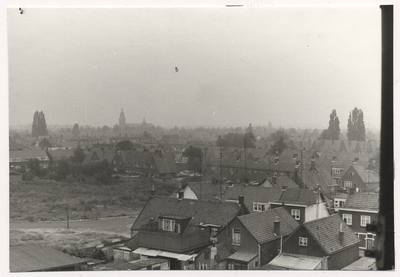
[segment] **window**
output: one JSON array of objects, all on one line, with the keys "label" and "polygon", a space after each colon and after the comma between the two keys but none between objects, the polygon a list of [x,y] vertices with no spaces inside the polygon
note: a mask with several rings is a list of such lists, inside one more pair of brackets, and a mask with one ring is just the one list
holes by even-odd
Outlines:
[{"label": "window", "polygon": [[371,220],[370,216],[361,215],[361,223],[360,225],[364,227],[368,224],[372,223],[371,222]]},{"label": "window", "polygon": [[255,261],[254,263],[254,267],[257,268],[258,266],[258,261]]},{"label": "window", "polygon": [[172,233],[175,229],[175,222],[174,220],[164,219],[163,220],[163,224],[162,229],[166,231],[171,231]]},{"label": "window", "polygon": [[294,218],[296,220],[300,220],[300,210],[296,209],[291,209],[291,214]]},{"label": "window", "polygon": [[344,181],[344,187],[348,188],[352,188],[352,181]]},{"label": "window", "polygon": [[236,245],[240,246],[240,238],[241,240],[240,233],[240,229],[233,229],[232,238],[232,245]]},{"label": "window", "polygon": [[343,219],[347,225],[352,225],[352,214],[343,214]]},{"label": "window", "polygon": [[253,211],[265,211],[266,209],[266,204],[264,203],[253,203]]},{"label": "window", "polygon": [[308,238],[304,237],[299,237],[299,246],[307,246],[308,242]]}]

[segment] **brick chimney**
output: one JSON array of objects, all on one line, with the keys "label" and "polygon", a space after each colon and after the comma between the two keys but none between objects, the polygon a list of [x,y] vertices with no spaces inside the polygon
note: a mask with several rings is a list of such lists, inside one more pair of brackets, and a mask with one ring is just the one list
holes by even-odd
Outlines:
[{"label": "brick chimney", "polygon": [[150,191],[150,195],[153,196],[155,195],[155,188],[153,183],[152,188]]},{"label": "brick chimney", "polygon": [[239,205],[243,206],[244,204],[244,196],[242,195],[240,195],[238,199],[239,203]]},{"label": "brick chimney", "polygon": [[180,199],[180,200],[184,198],[184,192],[183,191],[179,191],[178,194],[178,199]]},{"label": "brick chimney", "polygon": [[339,237],[339,241],[342,245],[344,241],[344,234],[343,227],[343,223],[340,223],[339,233],[338,235]]},{"label": "brick chimney", "polygon": [[274,220],[274,235],[277,237],[281,236],[280,235],[280,221],[278,216],[276,216]]}]

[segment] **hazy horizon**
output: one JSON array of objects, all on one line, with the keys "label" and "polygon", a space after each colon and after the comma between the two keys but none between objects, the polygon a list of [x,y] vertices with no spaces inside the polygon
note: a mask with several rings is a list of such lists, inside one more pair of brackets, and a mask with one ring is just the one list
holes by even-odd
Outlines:
[{"label": "hazy horizon", "polygon": [[228,126],[267,125],[270,121],[274,127],[327,128],[331,111],[336,108],[342,132],[346,130],[349,113],[355,107],[363,109],[366,129],[380,129],[381,30],[380,7],[375,6],[331,7],[216,8],[61,8],[54,9],[30,8],[22,16],[17,9],[8,9],[9,87],[9,126],[31,124],[35,110],[44,111],[48,125],[71,125],[114,126],[118,121],[120,110],[124,109],[127,123],[141,123],[145,117],[147,122],[166,128],[177,126]]}]

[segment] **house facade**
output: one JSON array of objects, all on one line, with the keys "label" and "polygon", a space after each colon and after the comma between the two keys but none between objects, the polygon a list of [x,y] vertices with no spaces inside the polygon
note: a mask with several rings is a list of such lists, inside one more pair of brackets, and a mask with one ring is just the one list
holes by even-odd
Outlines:
[{"label": "house facade", "polygon": [[[341,219],[338,214],[304,223],[297,228],[283,243],[282,254],[269,263],[278,266],[284,266],[283,262],[286,262],[290,269],[308,269],[339,270],[359,259],[359,239],[351,229]],[[299,266],[296,268],[290,268],[291,264]],[[307,259],[312,259],[315,263],[310,263]],[[313,268],[307,267],[311,264]]]},{"label": "house facade", "polygon": [[228,225],[218,236],[218,242],[223,243],[230,246],[236,252],[227,257],[227,263],[228,269],[239,270],[255,269],[271,261],[279,252],[283,240],[287,237],[297,228],[298,224],[283,207],[262,212],[239,216]]},{"label": "house facade", "polygon": [[169,259],[171,269],[195,269],[195,259],[199,251],[215,242],[215,238],[222,228],[229,222],[233,220],[236,216],[248,213],[247,209],[242,205],[235,203],[228,203],[213,201],[202,201],[190,199],[161,197],[153,196],[149,200],[134,223],[131,228],[132,233],[137,232],[136,236],[133,238],[136,242],[137,249],[133,250],[133,253],[141,255],[141,258],[152,257],[163,257]]},{"label": "house facade", "polygon": [[346,223],[357,235],[360,240],[360,249],[367,250],[371,250],[374,248],[376,236],[376,233],[371,231],[367,231],[367,225],[378,221],[379,201],[379,193],[354,193],[356,194],[349,195],[343,207],[338,208],[338,212],[341,217]]},{"label": "house facade", "polygon": [[326,217],[330,215],[329,211],[326,204],[323,194],[318,191],[306,189],[288,188],[282,194],[279,200],[275,201],[270,204],[271,208],[284,207],[287,211],[296,220],[302,223]]}]

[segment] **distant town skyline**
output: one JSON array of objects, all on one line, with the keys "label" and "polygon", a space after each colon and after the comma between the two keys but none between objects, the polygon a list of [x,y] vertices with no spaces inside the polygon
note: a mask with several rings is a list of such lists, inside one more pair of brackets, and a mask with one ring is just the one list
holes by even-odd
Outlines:
[{"label": "distant town skyline", "polygon": [[368,6],[338,7],[210,8],[158,8],[54,9],[32,8],[22,15],[14,8],[8,9],[9,91],[9,122],[10,126],[31,124],[35,110],[44,111],[48,125],[72,125],[113,126],[118,123],[119,113],[123,108],[128,122],[141,123],[145,117],[147,122],[163,127],[233,126],[266,125],[271,122],[274,127],[327,128],[331,111],[335,108],[339,117],[341,130],[346,132],[349,113],[355,107],[363,109],[366,128],[380,129],[380,62],[381,50],[379,5]]}]

